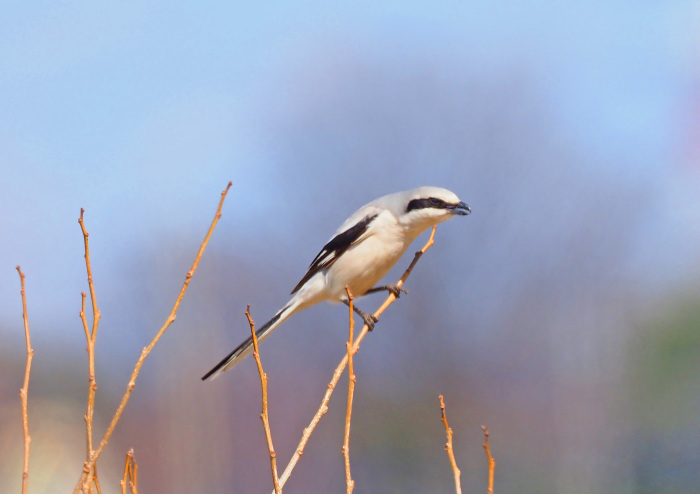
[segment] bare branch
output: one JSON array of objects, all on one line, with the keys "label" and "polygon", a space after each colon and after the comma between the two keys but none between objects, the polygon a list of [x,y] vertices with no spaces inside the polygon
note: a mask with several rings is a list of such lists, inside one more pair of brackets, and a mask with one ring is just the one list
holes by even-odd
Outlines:
[{"label": "bare branch", "polygon": [[496,463],[490,452],[489,441],[490,434],[486,426],[481,426],[484,433],[484,440],[483,447],[485,451],[487,458],[489,466],[489,476],[488,487],[487,494],[493,494],[494,472]]},{"label": "bare branch", "polygon": [[78,221],[81,227],[84,239],[86,267],[87,268],[88,282],[90,293],[93,312],[93,324],[91,332],[91,339],[95,340],[99,321],[101,316],[97,306],[96,296],[94,288],[90,258],[88,238],[89,234],[86,229],[84,223],[84,210],[82,207],[81,210],[80,217]]},{"label": "bare branch", "polygon": [[86,340],[89,344],[90,338],[90,331],[88,327],[87,320],[85,314],[85,310],[86,296],[85,292],[81,292],[81,310],[79,316],[83,325],[84,331],[86,336]]},{"label": "bare branch", "polygon": [[95,464],[93,469],[92,484],[92,485],[96,491],[97,494],[101,494],[101,489],[98,476],[98,471],[97,464]]},{"label": "bare branch", "polygon": [[455,482],[456,494],[461,494],[461,484],[460,479],[461,473],[457,465],[454,455],[452,441],[453,432],[448,423],[446,416],[445,406],[443,398],[443,395],[439,395],[441,414],[442,420],[446,431],[447,441],[445,449],[446,449],[454,475]]},{"label": "bare branch", "polygon": [[[85,210],[81,208],[79,221],[84,240],[84,254],[93,314],[92,330],[89,330],[85,310],[86,294],[81,292],[81,309],[80,316],[86,336],[87,344],[89,381],[88,388],[87,407],[84,419],[86,426],[86,456],[85,465],[89,463],[94,454],[93,443],[93,421],[95,397],[97,386],[95,372],[95,347],[97,332],[101,315],[97,303],[91,267],[89,245],[89,236],[84,223],[84,214]],[[93,482],[92,478],[95,474],[93,466],[83,480],[83,491],[93,492],[94,485],[99,485],[97,481]]]},{"label": "bare branch", "polygon": [[[114,415],[98,447],[91,456],[89,460],[85,462],[81,477],[74,490],[74,494],[78,493],[81,489],[85,491],[86,480],[89,476],[97,460],[106,446],[116,426],[136,384],[136,379],[146,358],[171,324],[174,322],[178,308],[185,294],[215,227],[221,216],[221,211],[224,201],[232,184],[230,181],[222,194],[214,218],[196,256],[191,269],[187,272],[182,288],[167,319],[149,344],[143,348],[130,377],[126,390]],[[93,327],[93,339],[96,331]]]},{"label": "bare branch", "polygon": [[348,298],[349,304],[349,336],[346,344],[348,365],[348,392],[346,414],[344,437],[344,443],[342,449],[345,463],[346,483],[346,493],[351,494],[354,488],[354,481],[351,476],[349,449],[349,441],[352,411],[354,392],[356,377],[354,373],[353,359],[354,325],[354,299],[348,285],[345,288]]},{"label": "bare branch", "polygon": [[[348,362],[347,352],[334,372],[325,392],[319,407],[308,427],[304,429],[301,439],[295,452],[286,467],[280,479],[280,486],[283,487],[304,451],[305,446],[319,421],[328,409],[328,403],[338,381]],[[421,256],[433,245],[436,226],[433,226],[430,236],[428,240],[421,250],[415,253],[414,258],[405,272],[396,284],[397,288],[401,287],[409,276]],[[373,315],[378,319],[381,315],[397,298],[394,293],[390,293],[385,301]],[[365,324],[353,345],[352,353],[356,354],[359,349],[359,345],[369,331],[369,327]]]},{"label": "bare branch", "polygon": [[22,482],[22,494],[27,494],[29,470],[28,472],[29,462],[29,457],[31,438],[29,434],[28,417],[28,388],[34,351],[31,345],[26,298],[25,285],[25,276],[19,265],[16,268],[19,274],[21,283],[21,294],[23,310],[23,317],[26,345],[26,354],[27,352],[25,371],[23,386],[20,390],[20,397],[22,412],[24,447]]},{"label": "bare branch", "polygon": [[276,461],[276,455],[273,444],[268,415],[268,399],[267,386],[268,378],[263,369],[259,354],[257,336],[255,330],[255,325],[250,313],[250,305],[248,305],[245,314],[248,320],[252,334],[254,350],[253,354],[257,365],[261,381],[262,395],[262,408],[261,417],[263,424],[269,451],[271,470],[273,480],[274,490],[276,494],[281,494],[281,489],[278,476]]},{"label": "bare branch", "polygon": [[134,450],[132,449],[127,452],[126,457],[124,471],[122,480],[120,481],[120,485],[122,494],[127,494],[127,484],[129,487],[129,492],[132,494],[138,494],[137,481],[137,472],[138,468],[134,456]]}]

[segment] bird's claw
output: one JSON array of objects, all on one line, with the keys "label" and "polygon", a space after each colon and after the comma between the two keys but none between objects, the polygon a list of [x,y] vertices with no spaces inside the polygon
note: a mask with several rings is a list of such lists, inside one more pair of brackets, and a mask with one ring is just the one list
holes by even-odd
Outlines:
[{"label": "bird's claw", "polygon": [[395,284],[391,284],[393,285],[388,285],[384,288],[394,295],[397,299],[400,298],[401,293],[409,294],[408,293],[408,291],[399,286]]},{"label": "bird's claw", "polygon": [[371,314],[363,313],[362,312],[361,316],[366,326],[367,325],[368,326],[368,330],[371,331],[374,329],[374,325],[378,320],[378,318]]}]

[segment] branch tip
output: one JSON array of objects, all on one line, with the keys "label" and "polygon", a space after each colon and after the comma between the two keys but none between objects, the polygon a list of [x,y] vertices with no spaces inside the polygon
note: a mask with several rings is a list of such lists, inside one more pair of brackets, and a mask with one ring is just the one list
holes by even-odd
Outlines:
[{"label": "branch tip", "polygon": [[495,460],[491,454],[489,442],[489,438],[490,434],[486,426],[481,426],[484,436],[484,440],[483,447],[488,460],[489,469],[488,494],[493,494],[494,472],[496,464]]},{"label": "branch tip", "polygon": [[441,414],[441,418],[445,428],[447,440],[445,447],[453,471],[456,494],[461,494],[461,482],[460,480],[461,472],[458,467],[455,458],[453,448],[453,432],[448,423],[446,415],[446,409],[443,395],[439,395]]},{"label": "branch tip", "polygon": [[276,455],[274,449],[269,421],[268,410],[268,393],[267,386],[268,378],[263,368],[259,353],[257,336],[255,330],[255,325],[250,312],[250,304],[248,304],[245,313],[249,323],[253,344],[253,355],[256,362],[260,378],[262,399],[262,410],[260,415],[263,425],[265,435],[268,447],[274,491],[277,494],[281,494],[281,487],[278,475],[276,461]]},{"label": "branch tip", "polygon": [[28,319],[25,285],[25,276],[18,264],[16,267],[20,277],[22,307],[23,311],[22,317],[24,326],[26,349],[26,358],[25,371],[23,385],[19,392],[22,412],[22,421],[24,445],[22,480],[22,494],[26,494],[28,486],[29,466],[29,457],[31,438],[29,433],[28,412],[28,388],[31,370],[32,361],[34,353],[31,344],[30,331]]},{"label": "branch tip", "polygon": [[345,285],[345,290],[348,296],[349,301],[355,300],[350,290],[349,285]]}]

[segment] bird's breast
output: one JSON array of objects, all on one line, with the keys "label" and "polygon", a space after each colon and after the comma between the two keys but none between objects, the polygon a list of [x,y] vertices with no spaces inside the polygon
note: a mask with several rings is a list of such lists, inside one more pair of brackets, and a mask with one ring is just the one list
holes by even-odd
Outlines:
[{"label": "bird's breast", "polygon": [[410,243],[398,225],[386,225],[360,242],[352,246],[331,266],[326,274],[326,279],[329,290],[338,301],[345,297],[345,285],[348,285],[353,295],[358,296],[362,295],[380,281],[402,256]]}]

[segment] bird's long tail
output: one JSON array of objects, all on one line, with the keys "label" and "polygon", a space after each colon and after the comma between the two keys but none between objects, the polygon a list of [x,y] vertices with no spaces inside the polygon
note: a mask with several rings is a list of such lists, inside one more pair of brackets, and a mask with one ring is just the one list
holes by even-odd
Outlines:
[{"label": "bird's long tail", "polygon": [[[228,370],[242,360],[253,351],[253,337],[251,334],[244,342],[239,345],[211,370],[202,376],[202,381],[211,378],[213,379],[223,372]],[[259,343],[266,338],[281,324],[290,316],[300,309],[300,305],[295,298],[281,309],[268,321],[259,329],[254,333]]]},{"label": "bird's long tail", "polygon": [[[233,367],[249,354],[253,351],[253,339],[251,335],[201,378],[203,380],[210,378],[214,378]],[[275,329],[290,316],[299,310],[299,305],[294,298],[284,307],[279,311],[255,333],[259,343],[263,340]]]}]

